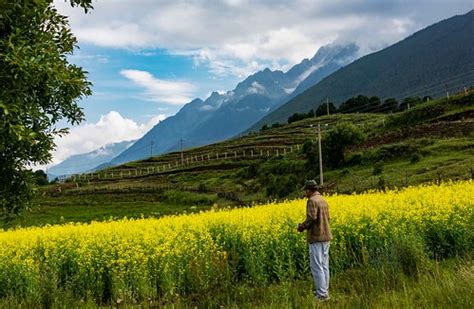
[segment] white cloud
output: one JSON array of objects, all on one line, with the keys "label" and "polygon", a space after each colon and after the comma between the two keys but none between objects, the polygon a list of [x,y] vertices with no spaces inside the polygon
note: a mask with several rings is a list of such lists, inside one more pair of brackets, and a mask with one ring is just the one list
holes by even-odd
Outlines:
[{"label": "white cloud", "polygon": [[92,158],[104,156],[107,156],[111,154],[111,150],[104,147],[99,147],[101,148],[97,149],[98,150],[90,155]]},{"label": "white cloud", "polygon": [[199,110],[206,111],[212,111],[218,109],[214,106],[210,105],[204,105],[200,107],[199,106]]},{"label": "white cloud", "polygon": [[257,82],[258,81],[254,81],[251,85],[252,86],[248,88],[248,92],[252,94],[265,93],[265,87]]},{"label": "white cloud", "polygon": [[95,55],[85,54],[80,51],[82,50],[77,50],[74,54],[70,56],[70,60],[75,63],[81,64],[81,65],[94,63],[105,64],[109,62],[109,56],[100,54],[93,54]]},{"label": "white cloud", "polygon": [[410,2],[408,6],[406,0],[390,0],[382,1],[364,0],[344,1],[340,0],[328,1],[300,0],[289,1],[283,0],[269,0],[255,1],[245,0],[199,1],[177,0],[103,0],[94,2],[95,9],[86,15],[79,9],[73,9],[63,1],[56,0],[55,4],[62,12],[70,17],[73,32],[77,35],[80,44],[87,43],[99,46],[148,51],[155,48],[165,49],[172,53],[186,54],[195,58],[196,64],[209,66],[210,72],[216,75],[225,75],[230,74],[242,77],[268,66],[272,69],[284,69],[314,54],[318,48],[335,40],[344,41],[348,40],[357,42],[365,53],[376,50],[400,40],[413,32],[433,23],[456,14],[462,14],[472,9],[472,0],[423,0]]},{"label": "white cloud", "polygon": [[147,131],[153,127],[155,125],[159,123],[167,118],[167,116],[163,114],[162,114],[151,117],[151,118],[147,123],[145,127],[147,128]]},{"label": "white cloud", "polygon": [[124,141],[137,139],[141,137],[160,121],[164,120],[166,116],[162,114],[153,117],[146,123],[139,124],[132,120],[125,118],[118,112],[114,111],[110,111],[107,115],[102,115],[97,123],[88,123],[71,128],[69,134],[55,139],[56,149],[53,153],[53,161],[50,165],[55,165],[72,155],[90,152],[108,144]]},{"label": "white cloud", "polygon": [[120,73],[125,77],[132,81],[136,84],[145,89],[144,96],[145,99],[152,101],[174,105],[182,105],[192,100],[193,93],[195,90],[195,86],[187,82],[179,81],[169,81],[155,78],[153,75],[146,71],[134,70],[122,70]]},{"label": "white cloud", "polygon": [[[80,38],[94,38],[93,44],[104,47],[124,47],[131,48],[147,46],[151,46],[153,43],[153,36],[149,33],[142,31],[141,26],[137,24],[129,23],[122,24],[118,23],[115,23],[110,25],[102,25],[100,28],[92,26],[79,28],[75,34]],[[120,34],[122,35],[115,35]]]}]

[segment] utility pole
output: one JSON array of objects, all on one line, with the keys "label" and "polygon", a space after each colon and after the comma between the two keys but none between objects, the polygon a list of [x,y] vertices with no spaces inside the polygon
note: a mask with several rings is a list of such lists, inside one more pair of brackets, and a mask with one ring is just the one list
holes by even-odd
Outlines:
[{"label": "utility pole", "polygon": [[[322,187],[324,183],[323,180],[323,166],[322,153],[321,138],[321,134],[320,123],[318,122],[317,130],[318,138],[318,142],[319,158],[320,176],[320,184]],[[297,149],[299,150],[299,145],[297,145]],[[310,125],[311,128],[313,128],[313,125]],[[326,125],[327,127],[327,124]]]},{"label": "utility pole", "polygon": [[180,141],[181,155],[181,160],[182,164],[184,164],[184,160],[183,145],[183,140],[181,137]]},{"label": "utility pole", "polygon": [[321,138],[321,134],[320,123],[318,123],[318,139],[319,157],[320,177],[320,186],[323,186],[323,173],[322,156]]},{"label": "utility pole", "polygon": [[153,155],[153,145],[154,141],[152,139],[150,142],[150,157],[154,156]]},{"label": "utility pole", "polygon": [[327,114],[329,117],[330,112],[329,111],[329,103],[328,96],[326,101],[327,109]]}]

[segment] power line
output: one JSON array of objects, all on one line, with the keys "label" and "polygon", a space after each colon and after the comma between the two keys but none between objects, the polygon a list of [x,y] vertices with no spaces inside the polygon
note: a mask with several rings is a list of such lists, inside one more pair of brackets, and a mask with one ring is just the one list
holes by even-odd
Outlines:
[{"label": "power line", "polygon": [[[373,104],[371,103],[366,103],[366,104],[354,107],[350,109],[342,111],[344,112],[342,113],[350,113],[353,111],[360,111],[358,110],[367,106],[371,106]],[[457,88],[461,89],[460,87],[466,86],[465,82],[454,85],[452,85],[451,88]],[[420,94],[424,91],[422,90],[418,91],[409,93],[406,97],[415,96],[415,94]],[[445,81],[439,83],[434,86],[426,88],[426,89],[430,89],[438,87],[445,83]],[[431,93],[432,95],[437,94],[444,92],[444,89],[443,91],[439,91],[434,93]],[[385,99],[392,98],[389,96],[379,99],[382,101]],[[474,85],[474,79],[469,81],[467,82]],[[405,92],[405,94],[407,93],[409,92]]]},{"label": "power line", "polygon": [[[473,74],[474,77],[474,71],[467,71],[469,72],[464,72],[460,74],[454,75],[454,77],[450,77],[450,78],[438,81],[436,83],[428,85],[425,86],[417,89],[416,91],[410,90],[398,93],[396,96],[398,97],[402,97],[413,96],[414,94],[426,92],[434,88],[445,85],[447,83],[460,80],[466,76],[469,76],[469,74]],[[349,112],[353,110],[356,110],[361,107],[366,106],[371,104],[367,102],[367,104],[347,110],[347,111],[344,112]],[[465,86],[467,82],[463,82],[463,83],[451,86],[451,88],[458,86]],[[391,96],[386,96],[383,98],[389,98],[393,96]],[[472,82],[470,79],[468,82]]]}]

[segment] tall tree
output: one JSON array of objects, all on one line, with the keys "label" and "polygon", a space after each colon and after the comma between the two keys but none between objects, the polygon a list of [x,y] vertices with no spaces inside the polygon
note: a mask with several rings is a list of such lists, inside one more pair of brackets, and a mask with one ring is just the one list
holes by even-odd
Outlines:
[{"label": "tall tree", "polygon": [[348,100],[344,102],[344,104],[343,102],[339,108],[339,112],[344,113],[357,113],[362,111],[363,113],[369,107],[369,99],[367,96],[363,95],[359,95],[348,99]]},{"label": "tall tree", "polygon": [[329,108],[329,114],[333,114],[337,112],[337,108],[335,106],[333,102],[331,102],[325,103],[327,102],[320,104],[316,111],[316,116],[322,116],[327,115]]},{"label": "tall tree", "polygon": [[421,98],[417,97],[408,97],[404,99],[400,105],[399,108],[400,111],[403,111],[407,109],[412,108],[416,105],[422,102],[423,102]]},{"label": "tall tree", "polygon": [[324,161],[327,167],[331,169],[340,167],[344,160],[344,156],[345,152],[349,146],[356,144],[364,140],[365,136],[363,132],[357,127],[347,122],[339,122],[334,128],[327,133],[323,140],[323,151]]},{"label": "tall tree", "polygon": [[398,110],[398,101],[394,98],[387,98],[381,106],[380,111],[384,113],[389,113],[394,112]]},{"label": "tall tree", "polygon": [[368,107],[363,110],[370,113],[373,112],[377,112],[379,111],[381,106],[381,102],[380,98],[376,96],[372,96],[369,100]]},{"label": "tall tree", "polygon": [[[51,159],[51,151],[55,148],[54,140],[55,136],[67,133],[67,129],[58,129],[54,126],[62,119],[73,125],[82,121],[84,116],[77,103],[83,97],[91,94],[91,83],[87,80],[86,73],[83,69],[68,62],[67,56],[72,54],[78,42],[71,31],[66,17],[58,13],[51,0],[0,0],[0,166],[0,214],[6,219],[18,213],[30,204],[35,191],[34,179],[29,169],[31,165],[48,163]],[[69,0],[71,5],[83,8],[86,13],[92,8],[91,0]]]}]

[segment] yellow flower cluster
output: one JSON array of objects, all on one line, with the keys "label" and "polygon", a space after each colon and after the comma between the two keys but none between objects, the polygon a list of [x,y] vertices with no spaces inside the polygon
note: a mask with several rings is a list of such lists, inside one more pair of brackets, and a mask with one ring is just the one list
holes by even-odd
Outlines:
[{"label": "yellow flower cluster", "polygon": [[[309,275],[305,236],[296,232],[296,225],[305,218],[305,200],[295,200],[222,211],[212,211],[196,214],[165,217],[160,219],[143,219],[114,221],[27,228],[0,232],[0,297],[11,297],[40,300],[48,293],[64,293],[78,299],[92,298],[102,302],[111,299],[142,299],[147,296],[163,298],[214,291],[241,281],[263,283]],[[374,265],[378,263],[397,263],[397,254],[403,251],[398,249],[420,244],[426,256],[440,258],[472,250],[473,246],[474,206],[474,181],[405,188],[399,191],[373,192],[357,195],[333,195],[326,198],[329,204],[334,238],[331,244],[331,271],[338,271],[355,265]]]}]

